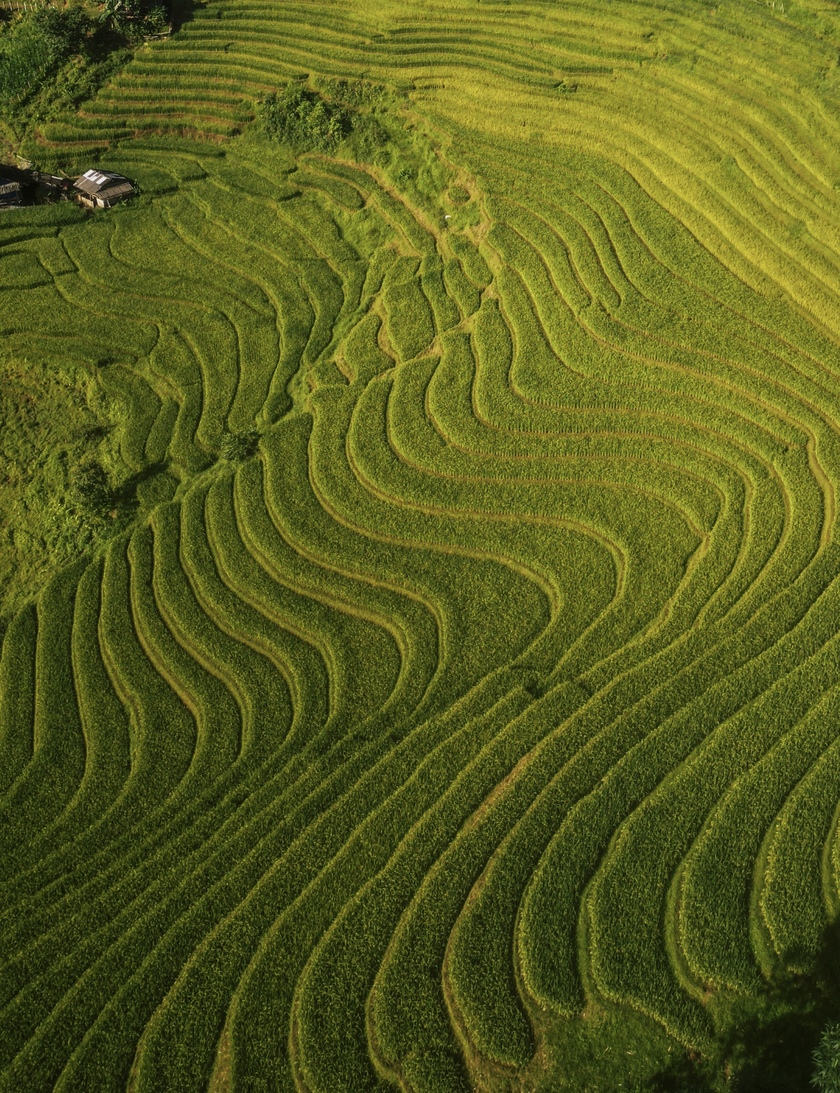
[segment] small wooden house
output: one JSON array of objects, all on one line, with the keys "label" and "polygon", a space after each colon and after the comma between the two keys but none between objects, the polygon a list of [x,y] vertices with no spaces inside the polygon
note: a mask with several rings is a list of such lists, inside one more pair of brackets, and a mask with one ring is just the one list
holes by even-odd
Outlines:
[{"label": "small wooden house", "polygon": [[127,178],[116,173],[91,169],[75,180],[76,200],[90,208],[108,208],[132,195],[135,191],[134,184]]},{"label": "small wooden house", "polygon": [[6,209],[20,206],[22,198],[20,181],[0,175],[0,209]]}]

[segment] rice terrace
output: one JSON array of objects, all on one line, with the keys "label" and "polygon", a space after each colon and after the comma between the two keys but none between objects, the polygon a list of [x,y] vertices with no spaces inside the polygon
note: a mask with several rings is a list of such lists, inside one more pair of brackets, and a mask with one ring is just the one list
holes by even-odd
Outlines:
[{"label": "rice terrace", "polygon": [[840,1091],[840,11],[836,0],[180,0],[170,8],[146,0],[7,0],[0,13],[0,1085],[1,1093],[539,1093]]}]

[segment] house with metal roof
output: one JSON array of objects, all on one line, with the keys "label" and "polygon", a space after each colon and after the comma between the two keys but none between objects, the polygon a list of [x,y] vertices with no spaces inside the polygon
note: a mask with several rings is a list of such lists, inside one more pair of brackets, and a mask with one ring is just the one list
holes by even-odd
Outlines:
[{"label": "house with metal roof", "polygon": [[91,169],[75,180],[76,200],[90,208],[107,208],[132,195],[135,191],[134,183],[127,178],[116,173]]},{"label": "house with metal roof", "polygon": [[4,209],[16,207],[21,204],[21,185],[17,180],[0,175],[0,209]]}]

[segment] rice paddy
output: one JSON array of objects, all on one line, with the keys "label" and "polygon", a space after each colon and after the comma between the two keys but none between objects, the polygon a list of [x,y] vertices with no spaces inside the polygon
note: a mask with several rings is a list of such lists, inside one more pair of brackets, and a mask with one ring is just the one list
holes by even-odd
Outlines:
[{"label": "rice paddy", "polygon": [[[840,898],[840,551],[836,528],[840,457],[840,22],[829,0],[765,3],[416,0],[207,0],[169,40],[150,42],[83,109],[41,124],[31,144],[46,161],[98,165],[138,179],[139,199],[93,216],[69,205],[8,211],[0,224],[0,373],[18,448],[0,438],[3,625],[0,664],[0,1091],[346,1092],[399,1089],[415,1093],[808,1088],[810,1053],[839,1002],[827,974]],[[295,80],[328,99],[339,84],[381,119],[366,134],[308,152],[268,138],[258,124],[261,100]],[[55,425],[65,399],[76,417]]]}]

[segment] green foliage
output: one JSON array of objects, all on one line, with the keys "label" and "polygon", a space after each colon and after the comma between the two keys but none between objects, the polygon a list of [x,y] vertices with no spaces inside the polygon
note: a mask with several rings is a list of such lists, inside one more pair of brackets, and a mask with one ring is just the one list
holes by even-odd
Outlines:
[{"label": "green foliage", "polygon": [[44,82],[49,82],[69,59],[85,50],[95,25],[83,7],[72,6],[65,9],[48,7],[37,10],[0,27],[0,97],[3,103],[3,110],[6,114],[38,90]]},{"label": "green foliage", "polygon": [[224,458],[233,463],[239,463],[253,456],[256,452],[259,440],[259,433],[254,430],[236,433],[227,433],[222,437],[221,453]]},{"label": "green foliage", "polygon": [[[72,109],[95,94],[99,87],[122,68],[131,56],[125,35],[121,30],[92,16],[88,8],[79,4],[72,4],[62,8],[49,6],[17,14],[5,24],[0,23],[0,117],[22,136],[33,133],[35,127]],[[52,154],[37,144],[25,149],[45,166],[51,166]],[[64,156],[55,165],[59,170],[70,166]]]},{"label": "green foliage", "polygon": [[813,1051],[813,1075],[810,1082],[821,1093],[836,1093],[840,1088],[840,1025],[834,1023],[826,1026],[821,1033],[819,1045]]},{"label": "green foliage", "polygon": [[100,17],[100,21],[108,24],[118,32],[129,37],[159,34],[165,29],[170,20],[169,5],[156,3],[155,0],[104,0]]},{"label": "green foliage", "polygon": [[0,553],[0,614],[7,617],[55,570],[89,551],[120,527],[112,484],[98,457],[113,463],[112,422],[106,405],[82,370],[50,360],[39,363],[8,358],[3,361],[0,391],[0,509],[3,513],[3,549]]},{"label": "green foliage", "polygon": [[296,151],[335,152],[340,145],[360,161],[375,161],[389,156],[387,149],[392,142],[406,139],[394,111],[399,100],[382,86],[364,80],[328,79],[321,81],[315,89],[298,80],[289,81],[282,93],[270,92],[262,101],[259,120],[261,130],[270,138],[287,144]]},{"label": "green foliage", "polygon": [[300,151],[312,150],[327,151],[336,147],[351,132],[352,124],[349,113],[342,107],[335,105],[296,81],[291,81],[282,93],[271,92],[264,98],[261,110],[261,120],[264,131],[269,138],[281,141]]}]

